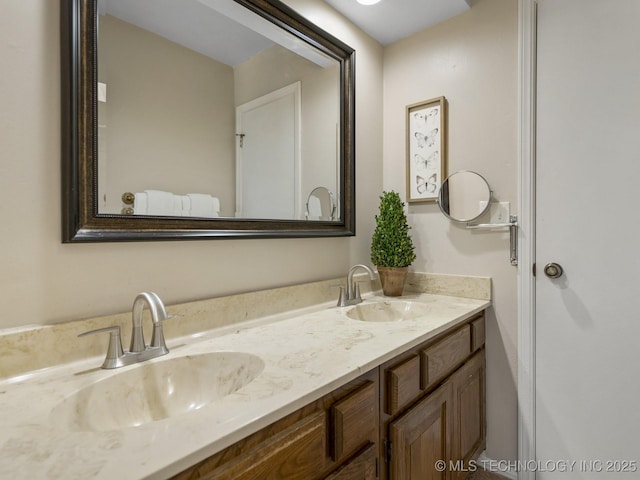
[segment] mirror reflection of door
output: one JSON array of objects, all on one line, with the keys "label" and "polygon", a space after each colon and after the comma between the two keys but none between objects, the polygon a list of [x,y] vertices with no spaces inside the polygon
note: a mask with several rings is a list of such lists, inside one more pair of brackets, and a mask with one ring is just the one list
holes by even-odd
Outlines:
[{"label": "mirror reflection of door", "polygon": [[284,219],[299,218],[300,164],[300,102],[301,94],[300,81],[237,107],[236,112],[237,127],[236,156],[236,218],[269,218]]},{"label": "mirror reflection of door", "polygon": [[[106,92],[98,103],[98,179],[99,213],[118,215],[123,210],[122,193],[157,190],[183,196],[190,193],[211,195],[220,202],[219,216],[225,218],[288,219],[304,220],[306,192],[320,184],[329,186],[340,197],[339,121],[340,117],[340,66],[337,61],[231,0],[99,0],[98,81]],[[289,100],[281,100],[246,114],[243,130],[265,118],[265,123],[255,128],[257,135],[244,132],[246,172],[256,172],[252,177],[236,178],[237,117],[236,108],[295,82],[299,83],[296,106],[285,105]],[[243,188],[245,199],[235,187]],[[292,121],[298,133],[291,133]],[[280,145],[277,139],[290,138]],[[293,120],[291,109],[297,109]],[[251,147],[257,153],[249,155]]]}]

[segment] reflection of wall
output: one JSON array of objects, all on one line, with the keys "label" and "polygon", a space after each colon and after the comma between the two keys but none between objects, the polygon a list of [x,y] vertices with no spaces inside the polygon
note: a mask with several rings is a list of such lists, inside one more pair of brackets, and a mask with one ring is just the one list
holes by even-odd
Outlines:
[{"label": "reflection of wall", "polygon": [[[500,201],[510,201],[515,213],[517,168],[517,2],[510,0],[474,0],[468,12],[386,47],[384,54],[384,187],[404,192],[405,186],[405,106],[443,95],[449,100],[449,173],[461,169],[475,170],[485,176]],[[495,459],[516,459],[517,453],[516,343],[517,331],[516,269],[509,264],[509,238],[507,233],[472,232],[448,221],[434,204],[413,204],[409,209],[409,220],[417,247],[418,257],[413,267],[417,271],[492,276],[494,304],[487,318],[487,359],[488,457]]]},{"label": "reflection of wall", "polygon": [[481,210],[480,203],[484,201],[484,206],[489,198],[490,192],[485,181],[478,176],[471,173],[460,173],[450,178],[447,183],[449,196],[449,213],[453,218],[462,219],[472,219],[478,216]]},{"label": "reflection of wall", "polygon": [[106,109],[107,118],[101,116],[100,123],[107,126],[100,132],[107,137],[105,170],[100,171],[107,176],[107,207],[109,213],[119,213],[122,205],[120,195],[126,191],[134,192],[149,189],[167,190],[182,194],[198,192],[211,194],[220,198],[222,215],[233,215],[235,208],[235,153],[233,87],[233,70],[227,66],[147,31],[110,16],[101,16],[99,31],[99,80],[108,86],[107,102],[101,106]]},{"label": "reflection of wall", "polygon": [[[301,177],[301,200],[300,210],[304,216],[307,195],[317,186],[324,186],[337,193],[337,160],[336,156],[337,126],[339,111],[338,97],[339,93],[339,66],[323,68],[278,45],[274,45],[239,65],[235,69],[235,93],[236,105],[240,105],[297,81],[301,81],[302,114]],[[331,138],[336,141],[326,141]]]}]

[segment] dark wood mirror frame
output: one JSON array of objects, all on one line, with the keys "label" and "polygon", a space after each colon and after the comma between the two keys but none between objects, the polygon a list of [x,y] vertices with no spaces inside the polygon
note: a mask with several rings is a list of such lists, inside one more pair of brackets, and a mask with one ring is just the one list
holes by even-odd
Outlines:
[{"label": "dark wood mirror frame", "polygon": [[223,218],[205,219],[99,214],[97,204],[97,98],[96,94],[97,58],[96,0],[61,0],[62,146],[62,243],[81,242],[141,241],[223,238],[328,237],[355,236],[355,51],[277,0],[233,0],[277,25],[338,61],[340,65],[340,197],[339,205],[340,221],[264,220]]}]

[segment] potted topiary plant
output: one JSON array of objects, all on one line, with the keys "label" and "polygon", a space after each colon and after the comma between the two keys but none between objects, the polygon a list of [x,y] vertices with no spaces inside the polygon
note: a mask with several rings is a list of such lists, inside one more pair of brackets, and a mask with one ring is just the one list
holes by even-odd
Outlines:
[{"label": "potted topiary plant", "polygon": [[400,296],[403,290],[409,266],[415,260],[414,245],[408,232],[411,227],[407,224],[407,220],[404,210],[405,205],[396,191],[384,192],[380,199],[379,214],[375,216],[376,226],[372,239],[371,250],[371,261],[377,268],[384,295],[389,296]]}]

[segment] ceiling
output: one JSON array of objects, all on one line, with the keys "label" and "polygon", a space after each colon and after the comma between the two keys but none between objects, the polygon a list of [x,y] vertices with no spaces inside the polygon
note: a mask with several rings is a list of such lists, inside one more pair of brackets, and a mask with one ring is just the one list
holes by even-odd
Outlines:
[{"label": "ceiling", "polygon": [[[279,44],[324,67],[332,65],[314,49],[266,21],[233,1],[220,0],[98,0],[98,9],[101,15],[111,15],[167,38],[172,41],[234,67],[275,43]],[[468,10],[471,0],[382,0],[377,4],[369,6],[360,5],[356,0],[323,0],[382,44],[386,45]]]},{"label": "ceiling", "polygon": [[277,44],[293,52],[322,67],[333,67],[336,62],[302,40],[294,36],[232,0],[98,0],[98,10],[101,15],[109,15],[154,33],[178,44],[233,67],[238,65],[272,45]]},{"label": "ceiling", "polygon": [[235,21],[231,21],[225,16],[207,5],[206,0],[98,0],[98,9],[101,15],[107,14],[151,32],[228,65],[235,66],[261,50],[273,44],[272,42]]},{"label": "ceiling", "polygon": [[356,0],[323,0],[383,45],[387,45],[470,9],[471,0],[381,0],[378,4],[367,6],[359,4]]}]

